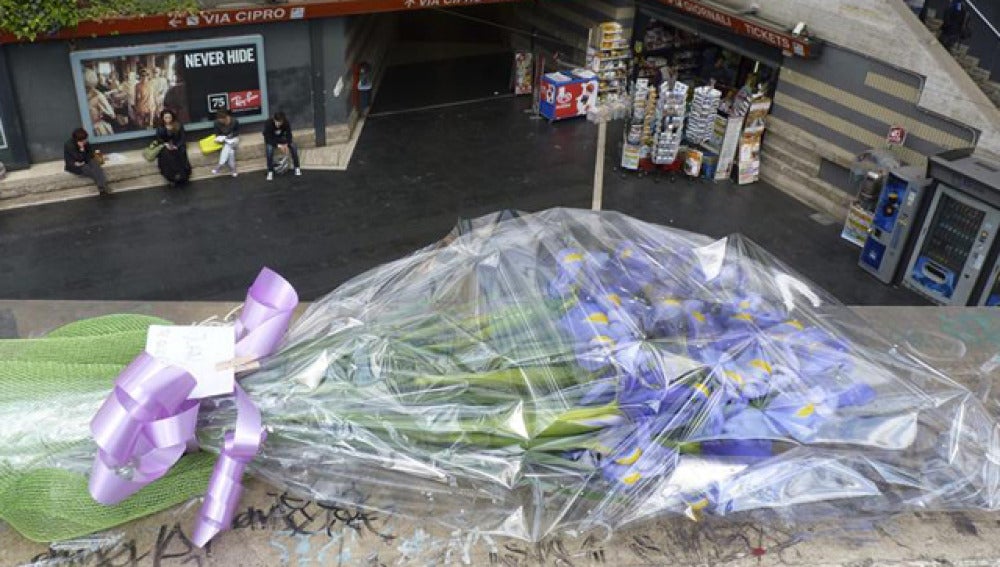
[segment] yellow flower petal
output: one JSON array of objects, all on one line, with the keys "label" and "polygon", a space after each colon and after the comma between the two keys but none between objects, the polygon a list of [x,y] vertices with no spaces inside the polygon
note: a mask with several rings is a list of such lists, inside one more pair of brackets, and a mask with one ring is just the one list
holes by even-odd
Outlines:
[{"label": "yellow flower petal", "polygon": [[619,295],[614,293],[612,293],[607,295],[607,299],[611,302],[620,307],[622,305],[622,301]]},{"label": "yellow flower petal", "polygon": [[761,359],[755,359],[750,362],[750,366],[760,369],[769,374],[772,374],[773,372],[772,366],[767,362]]},{"label": "yellow flower petal", "polygon": [[692,315],[699,323],[703,323],[707,320],[706,319],[705,315],[699,311],[694,311],[693,310]]},{"label": "yellow flower petal", "polygon": [[751,304],[749,300],[743,300],[745,301],[741,301],[738,305],[739,308],[742,309],[746,310],[751,308]]},{"label": "yellow flower petal", "polygon": [[804,330],[804,326],[800,321],[796,320],[788,320],[787,324],[797,329],[798,330]]},{"label": "yellow flower petal", "polygon": [[696,512],[702,510],[708,506],[709,502],[707,498],[702,498],[702,499],[690,505],[690,509]]},{"label": "yellow flower petal", "polygon": [[562,259],[563,263],[574,263],[579,262],[583,260],[583,255],[579,253],[572,253],[567,255]]},{"label": "yellow flower petal", "polygon": [[815,411],[815,406],[813,403],[809,403],[794,414],[798,417],[805,418],[811,416]]},{"label": "yellow flower petal", "polygon": [[630,486],[638,482],[641,478],[641,474],[637,472],[632,473],[626,476],[621,479],[623,483]]},{"label": "yellow flower petal", "polygon": [[742,385],[744,382],[744,380],[740,374],[734,371],[726,371],[725,374],[726,376],[738,384]]},{"label": "yellow flower petal", "polygon": [[634,253],[632,249],[627,248],[623,250],[622,249],[621,255],[620,253],[621,258],[630,258],[633,254]]},{"label": "yellow flower petal", "polygon": [[599,313],[594,313],[587,316],[586,321],[593,323],[608,324],[609,322],[608,316],[606,314],[598,312]]},{"label": "yellow flower petal", "polygon": [[693,384],[693,388],[698,391],[705,395],[707,397],[711,397],[711,392],[705,385],[701,383]]},{"label": "yellow flower petal", "polygon": [[600,335],[595,337],[592,341],[600,344],[612,346],[616,343],[613,338],[604,335]]},{"label": "yellow flower petal", "polygon": [[751,314],[747,313],[738,313],[740,314],[733,315],[732,318],[734,319],[746,321],[751,322],[753,322],[753,317]]},{"label": "yellow flower petal", "polygon": [[661,304],[665,305],[674,306],[682,304],[679,300],[670,298],[666,298],[661,300]]},{"label": "yellow flower petal", "polygon": [[635,463],[643,454],[642,449],[637,447],[632,454],[626,457],[615,460],[615,463],[622,465],[631,465]]}]

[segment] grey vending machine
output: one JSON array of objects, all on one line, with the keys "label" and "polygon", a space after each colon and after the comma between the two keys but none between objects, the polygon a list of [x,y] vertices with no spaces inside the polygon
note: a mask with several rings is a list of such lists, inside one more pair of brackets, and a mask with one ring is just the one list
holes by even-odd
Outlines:
[{"label": "grey vending machine", "polygon": [[911,237],[919,227],[930,183],[923,169],[908,167],[889,172],[887,176],[877,202],[871,226],[859,260],[859,265],[882,282],[889,284],[895,283],[899,271],[913,240]]},{"label": "grey vending machine", "polygon": [[996,267],[989,262],[998,256],[993,249],[1000,224],[1000,166],[973,155],[967,150],[958,150],[931,157],[927,176],[932,177],[934,195],[927,212],[903,278],[904,285],[940,304],[960,306],[979,303],[977,294],[988,294],[986,279]]}]

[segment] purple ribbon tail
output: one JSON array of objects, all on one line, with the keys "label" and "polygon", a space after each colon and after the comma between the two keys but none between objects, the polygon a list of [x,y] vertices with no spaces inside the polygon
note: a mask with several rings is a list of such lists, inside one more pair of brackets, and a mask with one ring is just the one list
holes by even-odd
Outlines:
[{"label": "purple ribbon tail", "polygon": [[262,427],[260,411],[238,384],[235,388],[235,400],[237,408],[237,421],[235,431],[227,431],[220,457],[217,461],[210,480],[209,486],[194,529],[192,543],[201,548],[217,534],[230,528],[243,490],[241,480],[247,465],[256,455],[267,434]]}]

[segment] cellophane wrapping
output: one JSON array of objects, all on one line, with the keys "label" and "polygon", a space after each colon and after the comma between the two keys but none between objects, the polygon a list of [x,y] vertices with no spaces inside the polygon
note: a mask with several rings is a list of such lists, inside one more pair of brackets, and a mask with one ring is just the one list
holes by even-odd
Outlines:
[{"label": "cellophane wrapping", "polygon": [[[968,389],[878,335],[830,296],[743,237],[712,238],[642,222],[617,213],[554,209],[534,214],[479,218],[430,247],[356,277],[311,305],[289,332],[279,352],[240,382],[263,414],[268,437],[250,472],[277,486],[316,500],[423,518],[452,527],[536,540],[559,530],[613,529],[660,515],[722,516],[770,508],[786,516],[883,514],[906,510],[997,509],[1000,472],[996,421]],[[0,453],[0,481],[7,477],[7,497],[17,502],[17,475],[73,485],[43,495],[55,510],[86,497],[85,475],[95,451],[86,426],[111,385],[54,391],[48,401],[0,400],[0,446],[19,446],[18,455]],[[202,489],[212,461],[195,455],[181,461],[181,481],[176,472],[137,495],[147,503],[114,517],[123,521],[190,497]],[[211,451],[236,418],[231,398],[204,401],[198,438]],[[35,419],[38,429],[9,425]]]},{"label": "cellophane wrapping", "polygon": [[[908,509],[996,509],[1000,476],[996,423],[970,391],[916,358],[901,354],[828,295],[742,236],[717,239],[641,222],[617,213],[556,209],[505,220],[480,219],[438,244],[357,277],[313,304],[293,328],[280,354],[242,382],[263,412],[269,439],[251,469],[270,482],[310,497],[400,514],[413,513],[452,526],[536,540],[558,529],[614,528],[663,514],[724,515],[760,508],[882,514]],[[225,402],[210,415],[205,432],[218,435],[233,416]]]}]

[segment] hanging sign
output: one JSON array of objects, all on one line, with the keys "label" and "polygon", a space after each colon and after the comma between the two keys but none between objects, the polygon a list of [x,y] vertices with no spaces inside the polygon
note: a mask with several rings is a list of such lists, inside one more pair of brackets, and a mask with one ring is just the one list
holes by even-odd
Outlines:
[{"label": "hanging sign", "polygon": [[901,126],[892,126],[888,132],[886,140],[888,145],[893,146],[904,146],[907,135],[907,130]]},{"label": "hanging sign", "polygon": [[817,42],[806,37],[795,35],[790,32],[779,29],[751,20],[746,17],[705,4],[697,0],[658,0],[664,5],[692,15],[698,18],[729,29],[737,34],[780,49],[784,52],[806,58],[813,58],[818,56]]},{"label": "hanging sign", "polygon": [[[36,41],[147,33],[159,31],[177,31],[226,26],[258,24],[336,17],[349,15],[423,9],[435,9],[487,4],[517,2],[522,0],[349,0],[331,1],[313,0],[275,6],[259,6],[200,11],[191,15],[159,14],[145,16],[110,18],[80,22],[75,28],[66,28],[52,34],[38,37]],[[25,42],[8,33],[0,33],[0,43],[16,43]]]}]

